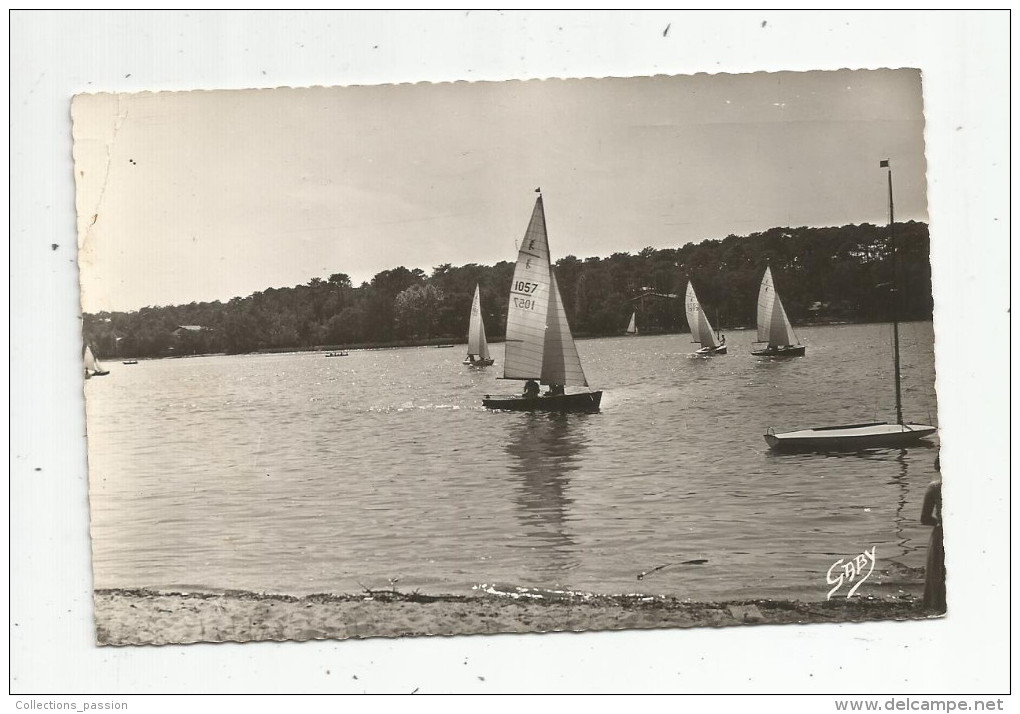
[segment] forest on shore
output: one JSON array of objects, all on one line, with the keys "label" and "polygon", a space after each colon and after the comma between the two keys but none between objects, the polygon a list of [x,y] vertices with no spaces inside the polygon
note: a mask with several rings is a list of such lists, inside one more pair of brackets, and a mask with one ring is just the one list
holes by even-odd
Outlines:
[{"label": "forest on shore", "polygon": [[[901,320],[931,320],[933,307],[927,224],[913,221],[894,225],[897,253],[899,300],[892,299],[893,263],[888,227],[868,224],[817,228],[774,228],[763,232],[686,244],[678,248],[646,248],[636,254],[617,253],[605,258],[567,256],[555,261],[555,272],[574,336],[621,335],[634,312],[640,332],[673,332],[687,330],[683,297],[690,279],[710,319],[720,329],[755,325],[757,293],[766,264],[771,266],[776,287],[793,324],[892,320],[894,305]],[[439,264],[429,275],[421,269],[391,268],[356,287],[342,271],[289,288],[270,288],[231,300],[148,307],[129,312],[83,314],[84,339],[100,358],[148,357],[391,344],[465,340],[474,288],[479,284],[485,327],[490,339],[499,340],[504,332],[514,262],[503,261],[492,266]]]}]

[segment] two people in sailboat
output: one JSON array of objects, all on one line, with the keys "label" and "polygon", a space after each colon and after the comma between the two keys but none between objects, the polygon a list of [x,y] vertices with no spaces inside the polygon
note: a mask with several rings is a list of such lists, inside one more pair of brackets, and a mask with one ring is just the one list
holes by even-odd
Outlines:
[{"label": "two people in sailboat", "polygon": [[[523,398],[538,398],[540,395],[540,387],[537,381],[532,379],[526,381],[523,393]],[[547,392],[540,396],[560,396],[564,394],[564,385],[550,384]]]}]

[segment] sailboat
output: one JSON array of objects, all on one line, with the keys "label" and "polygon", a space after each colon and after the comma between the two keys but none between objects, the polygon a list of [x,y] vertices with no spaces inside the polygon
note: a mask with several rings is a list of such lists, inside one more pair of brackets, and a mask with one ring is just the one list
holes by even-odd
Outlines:
[{"label": "sailboat", "polygon": [[752,350],[752,355],[773,357],[804,356],[805,348],[797,339],[778,294],[775,289],[770,266],[767,266],[760,287],[757,306],[757,321],[758,343],[767,343],[766,349]]},{"label": "sailboat", "polygon": [[626,336],[635,336],[638,334],[638,330],[636,326],[636,312],[633,312],[628,326],[625,332]]},{"label": "sailboat", "polygon": [[480,367],[493,365],[494,361],[490,356],[480,306],[480,288],[477,284],[471,309],[468,336],[468,352],[463,364]]},{"label": "sailboat", "polygon": [[725,343],[725,338],[719,338],[710,323],[698,299],[692,283],[689,280],[685,300],[686,315],[690,329],[693,342],[701,344],[701,348],[696,350],[695,354],[705,356],[716,354],[726,354],[727,350]]},{"label": "sailboat", "polygon": [[879,167],[888,169],[889,211],[889,230],[893,261],[893,344],[895,387],[896,424],[880,422],[817,428],[776,434],[772,428],[768,429],[764,437],[770,448],[775,450],[800,451],[851,451],[872,448],[894,448],[912,445],[937,432],[936,426],[904,422],[902,412],[899,346],[898,307],[894,301],[899,297],[896,290],[897,274],[897,252],[893,234],[894,226],[894,215],[891,168],[888,160],[882,160]]},{"label": "sailboat", "polygon": [[[526,380],[525,394],[521,396],[484,396],[483,405],[488,408],[521,411],[598,412],[602,394],[601,390],[566,394],[563,388],[567,386],[588,386],[570,329],[554,272],[551,266],[542,195],[540,191],[524,239],[521,244],[510,289],[504,355],[504,379]],[[549,393],[539,396],[536,381],[550,386]]]},{"label": "sailboat", "polygon": [[104,370],[100,362],[96,359],[90,346],[86,344],[84,352],[84,357],[85,379],[89,378],[93,376],[104,376],[109,374],[109,370]]}]

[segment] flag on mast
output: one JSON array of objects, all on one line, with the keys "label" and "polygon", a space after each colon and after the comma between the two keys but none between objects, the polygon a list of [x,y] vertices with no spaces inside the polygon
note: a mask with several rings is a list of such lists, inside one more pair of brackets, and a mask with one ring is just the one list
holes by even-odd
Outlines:
[{"label": "flag on mast", "polygon": [[889,166],[889,161],[888,159],[886,160],[881,160],[880,163],[880,168],[888,168]]}]

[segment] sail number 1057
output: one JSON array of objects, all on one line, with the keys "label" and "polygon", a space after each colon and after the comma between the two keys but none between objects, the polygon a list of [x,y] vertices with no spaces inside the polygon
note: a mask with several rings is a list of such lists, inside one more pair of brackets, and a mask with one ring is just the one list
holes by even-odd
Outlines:
[{"label": "sail number 1057", "polygon": [[[534,294],[539,287],[539,284],[526,281],[514,281],[513,288],[513,292],[529,296]],[[526,310],[534,310],[536,306],[536,301],[531,297],[519,297],[513,296],[512,300],[515,308]]]}]

